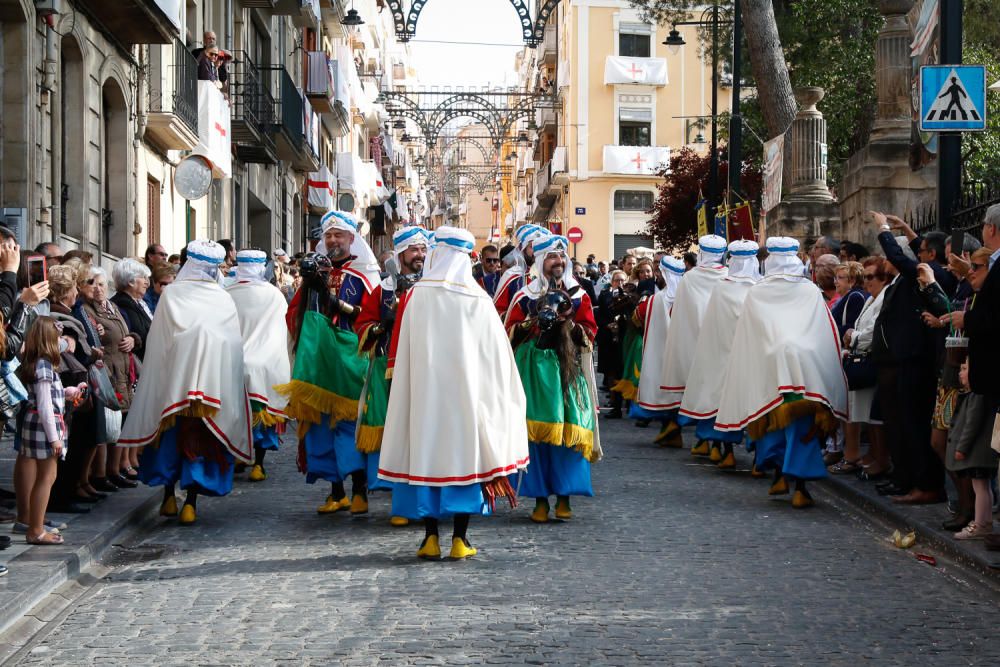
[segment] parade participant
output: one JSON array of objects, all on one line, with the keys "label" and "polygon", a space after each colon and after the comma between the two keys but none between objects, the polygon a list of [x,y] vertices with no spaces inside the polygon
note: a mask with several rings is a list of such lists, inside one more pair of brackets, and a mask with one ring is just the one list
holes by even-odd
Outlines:
[{"label": "parade participant", "polygon": [[263,463],[267,451],[277,451],[285,428],[287,399],[275,390],[274,386],[288,383],[291,374],[287,350],[288,333],[284,321],[287,309],[287,302],[279,289],[264,279],[267,262],[267,254],[258,250],[244,250],[237,253],[236,280],[227,290],[236,305],[244,347],[245,382],[251,402],[253,428],[254,464],[248,477],[251,482],[265,481],[266,473]]},{"label": "parade participant", "polygon": [[[321,218],[322,239],[314,252],[300,262],[304,283],[291,302],[287,317],[295,355],[291,382],[277,389],[288,398],[287,414],[299,422],[299,467],[310,485],[321,479],[331,483],[331,492],[317,511],[323,514],[349,509],[352,514],[365,514],[368,509],[366,463],[364,455],[356,449],[355,435],[358,406],[368,364],[358,351],[358,339],[353,329],[363,298],[374,290],[380,281],[378,261],[361,234],[359,222],[347,212],[330,211]],[[347,498],[343,480],[352,479],[352,499]]]},{"label": "parade participant", "polygon": [[474,248],[474,238],[468,231],[451,227],[439,227],[422,279],[404,295],[398,308],[390,346],[387,373],[392,381],[384,432],[379,477],[393,483],[392,514],[425,521],[425,536],[416,555],[427,560],[441,558],[438,521],[454,516],[454,530],[450,558],[462,560],[478,553],[469,543],[467,531],[470,515],[489,513],[496,497],[515,498],[506,476],[524,468],[528,462],[525,397],[512,352],[488,296],[474,280],[468,254]]},{"label": "parade participant", "polygon": [[[429,243],[427,231],[418,226],[401,227],[393,236],[394,256],[399,273],[390,275],[369,294],[364,297],[360,314],[355,323],[355,330],[359,339],[359,350],[369,358],[367,377],[358,414],[356,440],[358,450],[367,455],[367,474],[370,490],[391,490],[392,484],[378,478],[378,468],[389,395],[389,383],[386,377],[389,343],[399,301],[421,277]],[[408,518],[394,515],[389,522],[396,527],[408,525]]]},{"label": "parade participant", "polygon": [[717,466],[725,470],[736,467],[732,444],[742,442],[743,431],[723,432],[715,430],[714,424],[736,325],[751,287],[761,280],[758,257],[759,245],[753,241],[739,240],[729,244],[728,274],[714,289],[707,305],[689,376],[698,380],[689,383],[679,410],[680,414],[697,422],[696,433],[698,440],[721,444],[725,451]]},{"label": "parade participant", "polygon": [[493,300],[497,310],[502,320],[506,317],[514,296],[526,283],[531,269],[534,264],[534,252],[532,245],[535,240],[548,235],[548,230],[534,224],[526,224],[518,228],[515,232],[516,247],[507,257],[514,256],[514,264],[501,275]]},{"label": "parade participant", "polygon": [[612,307],[620,314],[625,316],[625,329],[623,343],[623,376],[610,391],[619,393],[624,399],[632,403],[637,395],[642,363],[644,318],[638,313],[638,305],[644,300],[648,300],[655,292],[656,287],[651,261],[645,260],[636,264],[632,271],[629,282],[624,286],[624,294],[613,302]]},{"label": "parade participant", "polygon": [[837,329],[821,292],[809,279],[798,255],[799,244],[795,239],[773,236],[767,242],[768,257],[765,263],[765,278],[749,290],[735,331],[714,428],[722,432],[736,432],[744,428],[755,449],[755,462],[759,470],[775,469],[775,481],[769,492],[772,496],[789,492],[787,477],[796,483],[792,504],[796,509],[810,506],[814,503],[806,488],[806,481],[825,477],[827,473],[822,456],[823,441],[839,426],[837,420],[847,417],[847,385],[841,364],[841,353]]},{"label": "parade participant", "polygon": [[244,381],[243,345],[235,303],[219,285],[217,273],[226,256],[224,248],[212,241],[196,240],[187,245],[186,260],[170,288],[162,293],[148,334],[142,372],[118,444],[124,447],[145,447],[140,459],[139,479],[148,485],[166,487],[160,515],[177,516],[175,484],[188,491],[179,517],[182,524],[195,523],[197,495],[224,496],[232,490],[234,459],[249,462],[252,441],[249,403]]},{"label": "parade participant", "polygon": [[506,323],[515,351],[515,357],[527,398],[527,427],[531,462],[521,482],[520,495],[536,498],[536,506],[530,518],[539,524],[549,520],[549,495],[557,496],[555,518],[567,520],[572,517],[569,496],[593,496],[589,464],[601,458],[597,420],[596,387],[590,353],[596,328],[592,307],[588,297],[568,271],[567,238],[553,235],[535,243],[535,268],[537,276],[516,295]]},{"label": "parade participant", "polygon": [[[665,424],[655,440],[658,444],[678,448],[682,446],[681,433],[674,420],[668,418],[670,396],[661,389],[666,346],[672,309],[677,289],[685,272],[683,260],[664,254],[658,265],[664,284],[663,288],[641,302],[636,310],[643,324],[643,371],[640,376],[637,395],[630,412],[631,417],[666,420]],[[671,430],[669,424],[675,425]]]},{"label": "parade participant", "polygon": [[[726,239],[716,235],[706,235],[699,238],[699,250],[696,266],[686,273],[678,288],[671,318],[671,334],[667,339],[662,390],[669,393],[666,402],[670,409],[676,409],[680,407],[689,376],[705,311],[714,288],[726,275],[727,271],[722,261],[726,248]],[[710,455],[709,442],[704,440],[691,449],[692,455]],[[689,422],[686,417],[678,417],[677,426],[682,426]],[[675,428],[668,426],[670,432]]]}]

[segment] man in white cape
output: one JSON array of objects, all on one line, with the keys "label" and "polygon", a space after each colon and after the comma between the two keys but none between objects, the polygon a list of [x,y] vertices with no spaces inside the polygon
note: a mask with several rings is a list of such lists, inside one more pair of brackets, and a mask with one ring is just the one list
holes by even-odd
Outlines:
[{"label": "man in white cape", "polygon": [[549,230],[533,224],[526,224],[518,228],[515,232],[515,250],[510,254],[514,256],[514,265],[507,269],[501,277],[493,299],[496,309],[502,320],[505,319],[515,294],[529,282],[529,275],[534,263],[533,243],[537,240],[549,235]]},{"label": "man in white cape", "polygon": [[235,303],[217,282],[218,267],[225,260],[225,249],[212,241],[195,240],[186,247],[186,260],[173,283],[163,291],[147,338],[143,369],[118,445],[128,447],[145,447],[140,460],[139,478],[148,485],[166,487],[160,515],[177,516],[176,483],[188,491],[179,517],[182,525],[195,522],[197,495],[223,496],[231,492],[234,460],[249,462],[251,437],[250,406],[244,383],[243,343]]},{"label": "man in white cape", "polygon": [[[664,401],[669,409],[679,409],[687,385],[705,311],[714,288],[728,273],[722,262],[726,247],[726,239],[717,235],[706,235],[699,238],[699,252],[696,266],[687,272],[679,285],[671,315],[671,333],[666,342],[666,352],[663,363],[661,391],[666,392]],[[690,450],[693,455],[706,456],[710,454],[708,443],[702,443]],[[678,417],[677,424],[681,426],[691,422],[686,418]]]},{"label": "man in white cape", "polygon": [[660,445],[678,448],[682,446],[681,433],[674,420],[670,417],[672,396],[659,387],[664,383],[663,371],[672,310],[678,288],[685,273],[684,261],[675,257],[666,255],[660,259],[659,268],[664,281],[664,287],[638,305],[637,312],[642,312],[644,319],[642,369],[640,373],[637,397],[630,410],[630,417],[663,420],[665,424],[654,441]]},{"label": "man in white cape", "polygon": [[266,452],[278,450],[287,417],[284,410],[288,399],[274,389],[275,385],[283,385],[290,381],[290,364],[287,352],[288,332],[285,322],[287,302],[279,289],[264,279],[268,256],[260,250],[244,250],[237,253],[235,282],[226,289],[236,305],[244,347],[244,361],[245,381],[252,409],[254,464],[248,478],[252,482],[265,481],[266,475],[263,464]]},{"label": "man in white cape", "polygon": [[827,471],[821,454],[825,436],[837,429],[839,419],[847,419],[847,383],[841,365],[841,350],[836,326],[819,289],[810,281],[798,256],[799,242],[787,237],[768,238],[764,279],[750,289],[737,325],[724,381],[715,427],[722,432],[745,429],[755,451],[755,463],[759,470],[775,469],[775,481],[770,490],[772,496],[789,492],[787,477],[797,482],[792,504],[796,509],[811,506],[813,502],[805,487],[806,480],[825,478]]},{"label": "man in white cape", "polygon": [[[711,442],[710,458],[722,469],[736,468],[733,444],[743,441],[743,431],[723,432],[715,430],[714,424],[737,323],[750,288],[761,280],[761,275],[758,257],[759,245],[753,241],[739,240],[729,244],[729,258],[727,276],[717,284],[713,291],[706,309],[690,372],[690,377],[679,411],[681,415],[696,422],[696,434],[700,443]],[[720,456],[720,443],[724,451]]]},{"label": "man in white cape", "polygon": [[471,514],[488,514],[497,495],[515,499],[506,476],[528,466],[527,431],[525,421],[526,400],[509,342],[495,312],[491,299],[474,280],[469,254],[474,249],[475,239],[467,230],[444,226],[436,230],[435,243],[427,260],[422,279],[406,293],[399,306],[389,350],[388,374],[392,379],[380,458],[379,478],[393,482],[392,514],[425,521],[426,534],[417,555],[428,560],[441,558],[438,521],[453,515],[455,524],[450,557],[464,560],[478,553],[468,542],[467,529]]}]

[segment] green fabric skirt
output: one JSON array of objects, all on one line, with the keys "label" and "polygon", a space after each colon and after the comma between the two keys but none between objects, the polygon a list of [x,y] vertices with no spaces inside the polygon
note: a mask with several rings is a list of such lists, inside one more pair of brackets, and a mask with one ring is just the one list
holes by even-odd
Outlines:
[{"label": "green fabric skirt", "polygon": [[639,329],[630,325],[626,332],[623,345],[623,377],[612,389],[622,394],[625,399],[634,401],[637,396],[642,361],[643,343],[643,338]]},{"label": "green fabric skirt", "polygon": [[388,391],[389,383],[385,378],[388,361],[388,356],[375,356],[371,359],[368,382],[359,415],[357,438],[357,447],[361,452],[370,453],[380,450],[387,410],[389,393]]},{"label": "green fabric skirt", "polygon": [[515,352],[515,361],[519,371],[527,400],[527,423],[529,440],[533,442],[574,448],[590,460],[592,455],[595,424],[595,408],[586,380],[582,373],[577,373],[568,390],[564,395],[560,375],[560,363],[555,350],[539,350],[534,340],[519,345]]}]

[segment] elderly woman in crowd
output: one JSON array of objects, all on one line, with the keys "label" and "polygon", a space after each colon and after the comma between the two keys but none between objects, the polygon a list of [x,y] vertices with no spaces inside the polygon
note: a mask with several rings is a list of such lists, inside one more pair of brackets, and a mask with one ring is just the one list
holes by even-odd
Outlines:
[{"label": "elderly woman in crowd", "polygon": [[142,360],[146,341],[153,314],[143,298],[150,286],[151,270],[133,258],[125,258],[118,262],[112,271],[116,292],[111,300],[117,307],[129,330],[136,337],[136,346],[131,352]]},{"label": "elderly woman in crowd", "polygon": [[[64,513],[84,513],[89,511],[88,505],[107,497],[91,485],[90,470],[95,453],[97,425],[92,401],[87,401],[70,413],[68,422],[69,438],[66,459],[58,463],[58,472],[50,503],[51,510]],[[87,380],[87,369],[101,358],[101,351],[90,346],[85,329],[72,313],[78,297],[78,275],[89,271],[89,266],[76,258],[48,270],[51,315],[62,327],[62,335],[68,342],[59,371],[60,378],[68,387]]]},{"label": "elderly woman in crowd", "polygon": [[840,296],[831,308],[831,313],[838,328],[841,339],[847,330],[855,328],[856,321],[867,300],[868,296],[864,289],[863,281],[864,267],[860,262],[849,261],[834,268],[836,293]]},{"label": "elderly woman in crowd", "polygon": [[[129,332],[128,327],[117,308],[108,298],[107,276],[103,269],[92,266],[84,274],[85,278],[79,285],[82,301],[75,310],[75,314],[87,331],[90,344],[103,350],[103,362],[123,412],[127,410],[131,400],[134,385],[137,380],[137,363],[132,351],[142,343],[138,336]],[[123,465],[121,459],[121,451],[111,442],[99,444],[94,483],[95,488],[108,491],[138,486],[136,482],[122,475]],[[104,468],[100,469],[102,449],[106,452],[103,462]],[[103,416],[103,405],[98,410],[98,420]],[[133,470],[127,470],[128,477],[135,477]]]},{"label": "elderly woman in crowd", "polygon": [[[849,384],[848,400],[850,420],[843,425],[845,437],[843,459],[827,469],[834,474],[840,474],[860,472],[864,479],[882,479],[889,467],[889,455],[884,441],[882,423],[874,406],[876,399],[876,372],[869,355],[875,323],[882,306],[884,289],[889,281],[883,258],[869,257],[863,263],[861,280],[868,295],[853,323],[842,332],[845,361]],[[870,444],[869,452],[863,458],[859,449],[862,425],[867,425]],[[845,295],[855,292],[852,287]]]},{"label": "elderly woman in crowd", "polygon": [[177,265],[169,264],[159,264],[152,268],[148,287],[143,297],[151,315],[155,314],[156,306],[164,288],[173,282],[177,271]]}]

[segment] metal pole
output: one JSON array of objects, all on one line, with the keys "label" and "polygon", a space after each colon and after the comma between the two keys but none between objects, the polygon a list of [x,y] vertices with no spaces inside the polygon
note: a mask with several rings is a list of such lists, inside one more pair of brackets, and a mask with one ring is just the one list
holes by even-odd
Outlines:
[{"label": "metal pole", "polygon": [[740,109],[740,75],[742,67],[741,60],[741,47],[742,21],[740,0],[735,0],[733,15],[733,72],[731,114],[730,123],[730,138],[728,150],[729,158],[729,169],[728,173],[729,191],[731,197],[739,194],[741,185],[742,143],[742,121]]},{"label": "metal pole", "polygon": [[[951,229],[951,213],[960,195],[962,162],[961,155],[961,133],[940,133],[939,137],[938,166],[938,227],[944,229]],[[962,39],[963,27],[962,22],[963,0],[941,0],[940,11],[940,64],[962,64]]]},{"label": "metal pole", "polygon": [[709,219],[714,229],[714,218],[719,195],[718,168],[718,152],[717,148],[718,136],[717,120],[718,110],[718,4],[712,7],[712,101],[711,142],[708,209]]}]

